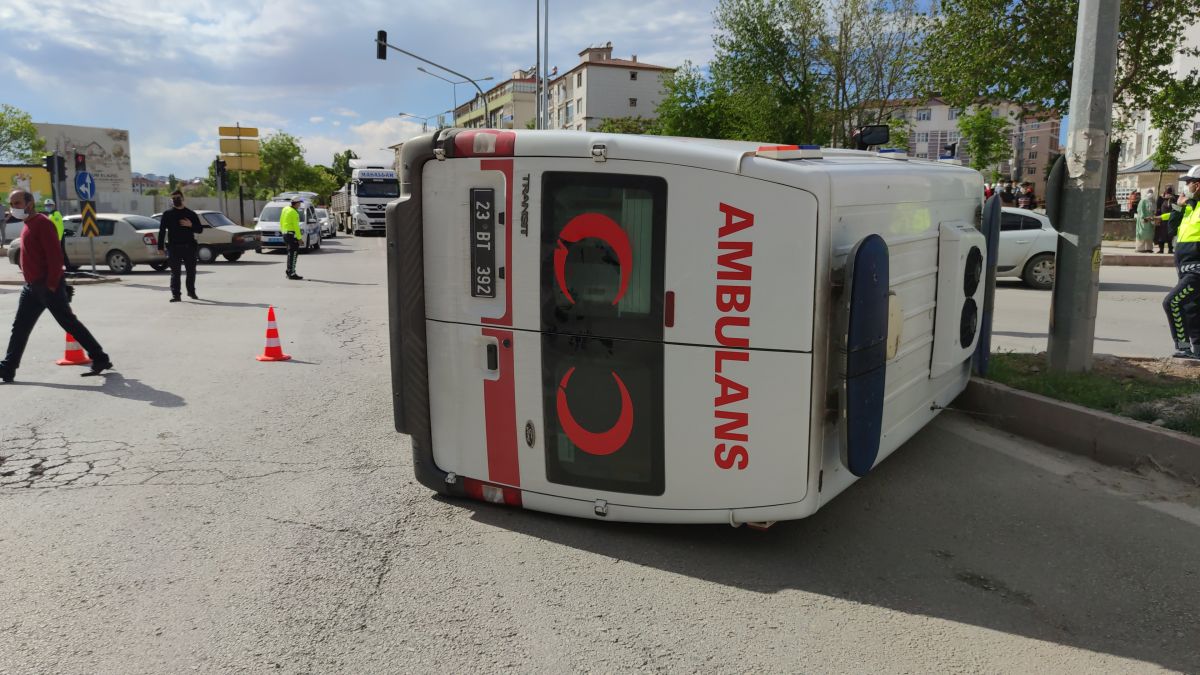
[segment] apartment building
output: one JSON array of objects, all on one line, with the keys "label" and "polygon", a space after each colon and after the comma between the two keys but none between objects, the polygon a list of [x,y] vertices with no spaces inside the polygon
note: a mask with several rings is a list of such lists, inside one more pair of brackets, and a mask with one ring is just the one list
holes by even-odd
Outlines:
[{"label": "apartment building", "polygon": [[[993,115],[1007,117],[1011,126],[1010,142],[1013,149],[1013,157],[996,167],[1003,179],[1012,179],[1019,183],[1028,181],[1034,184],[1035,195],[1044,196],[1045,178],[1050,161],[1062,151],[1059,139],[1061,124],[1060,118],[1042,113],[1028,114],[1022,120],[1020,105],[1006,102],[992,105]],[[909,156],[925,159],[936,159],[942,156],[947,145],[962,142],[957,120],[965,111],[954,107],[936,96],[927,100],[902,102],[893,117],[907,120],[910,126],[908,152]],[[971,158],[961,144],[956,157],[966,163]]]},{"label": "apartment building", "polygon": [[454,127],[509,129],[526,128],[526,125],[536,117],[536,73],[531,69],[512,72],[512,77],[484,92],[487,103],[487,120],[485,116],[484,98],[477,95],[454,110]]},{"label": "apartment building", "polygon": [[592,46],[580,51],[580,64],[550,81],[550,129],[594,130],[605,118],[640,117],[651,119],[655,117],[657,107],[662,97],[661,77],[675,69],[638,61],[637,54],[627,59],[614,59],[612,42],[608,42],[602,46]]},{"label": "apartment building", "polygon": [[[1151,125],[1149,110],[1130,111],[1114,110],[1114,122],[1124,122],[1130,129],[1120,137],[1122,144],[1118,165],[1121,169],[1131,167],[1149,159],[1154,152],[1162,132]],[[1182,50],[1176,54],[1169,69],[1180,79],[1194,70],[1200,70],[1200,56],[1186,53],[1189,49],[1200,48],[1200,35],[1193,31],[1186,34]],[[1196,115],[1186,132],[1189,136],[1177,157],[1178,161],[1192,165],[1200,164],[1200,115]],[[1139,174],[1119,175],[1117,182],[1119,196],[1144,185],[1138,185]],[[1156,179],[1147,185],[1157,183]]]}]

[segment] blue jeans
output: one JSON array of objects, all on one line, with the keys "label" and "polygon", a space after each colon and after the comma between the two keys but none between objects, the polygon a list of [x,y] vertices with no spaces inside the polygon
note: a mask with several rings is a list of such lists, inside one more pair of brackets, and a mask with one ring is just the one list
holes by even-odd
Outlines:
[{"label": "blue jeans", "polygon": [[73,312],[69,304],[65,281],[60,281],[57,291],[50,291],[45,286],[33,287],[27,283],[22,289],[13,323],[13,329],[6,356],[0,363],[0,373],[14,374],[18,369],[30,335],[43,311],[48,310],[61,327],[74,338],[94,362],[103,363],[109,360],[101,346]]}]

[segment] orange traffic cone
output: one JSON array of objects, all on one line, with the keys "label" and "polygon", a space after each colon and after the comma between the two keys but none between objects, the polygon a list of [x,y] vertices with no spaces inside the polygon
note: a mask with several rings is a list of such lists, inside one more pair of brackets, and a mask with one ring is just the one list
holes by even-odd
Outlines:
[{"label": "orange traffic cone", "polygon": [[55,362],[60,366],[77,365],[87,365],[92,363],[92,359],[88,358],[84,351],[76,341],[71,334],[67,333],[64,358]]},{"label": "orange traffic cone", "polygon": [[274,309],[272,305],[268,311],[268,323],[266,333],[266,345],[263,353],[255,358],[260,361],[284,361],[289,360],[293,357],[282,352],[278,329],[277,329]]}]

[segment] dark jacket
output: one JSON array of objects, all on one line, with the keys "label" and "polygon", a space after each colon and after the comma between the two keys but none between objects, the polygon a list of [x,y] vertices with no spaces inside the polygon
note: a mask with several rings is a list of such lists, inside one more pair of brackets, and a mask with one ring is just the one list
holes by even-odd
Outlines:
[{"label": "dark jacket", "polygon": [[[203,220],[193,211],[185,207],[168,209],[162,214],[158,236],[159,246],[161,248],[167,245],[194,244],[196,240],[195,238],[203,228]],[[184,224],[185,219],[189,224]]]}]

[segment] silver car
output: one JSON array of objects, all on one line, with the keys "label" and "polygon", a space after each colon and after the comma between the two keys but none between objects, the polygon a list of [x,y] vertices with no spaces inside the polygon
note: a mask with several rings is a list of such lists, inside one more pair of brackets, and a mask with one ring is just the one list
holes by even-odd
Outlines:
[{"label": "silver car", "polygon": [[[96,265],[106,264],[115,274],[127,273],[137,264],[147,264],[160,271],[166,268],[168,260],[167,255],[157,249],[158,222],[142,215],[101,213],[95,217],[99,235],[93,238]],[[64,247],[71,266],[80,267],[91,262],[93,246],[88,237],[81,235],[81,215],[64,217]],[[20,240],[18,239],[9,247],[8,258],[14,264],[19,264],[20,254]]]}]

